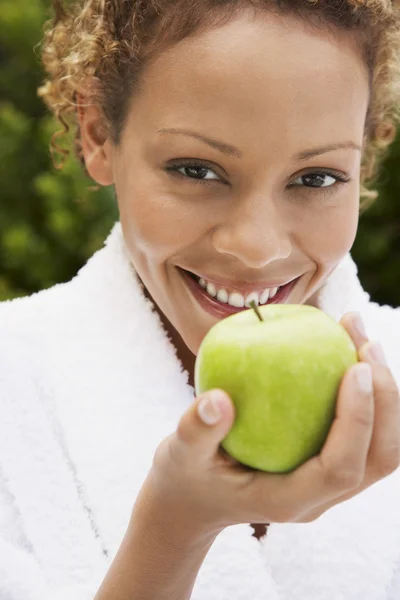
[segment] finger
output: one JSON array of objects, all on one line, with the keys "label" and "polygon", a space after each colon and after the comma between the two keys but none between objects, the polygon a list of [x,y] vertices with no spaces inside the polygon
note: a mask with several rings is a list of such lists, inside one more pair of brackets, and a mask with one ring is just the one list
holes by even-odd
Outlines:
[{"label": "finger", "polygon": [[370,364],[372,369],[375,404],[375,420],[373,433],[368,456],[368,468],[371,472],[370,476],[371,482],[388,475],[398,468],[400,461],[400,396],[397,384],[389,368],[381,345],[376,342],[368,342],[362,346],[359,352],[360,359]]},{"label": "finger", "polygon": [[176,435],[177,444],[183,446],[182,450],[189,459],[191,455],[196,462],[200,459],[206,461],[214,457],[218,454],[219,445],[229,432],[233,424],[235,412],[233,403],[228,394],[219,388],[218,389],[210,390],[199,396],[181,418],[177,428]]},{"label": "finger", "polygon": [[341,319],[340,323],[346,330],[352,339],[358,351],[364,343],[365,344],[369,340],[366,332],[364,323],[362,317],[360,313],[355,311],[351,311],[353,312],[346,313],[342,319]]},{"label": "finger", "polygon": [[289,492],[296,496],[296,506],[303,506],[305,512],[337,498],[346,492],[359,486],[364,478],[368,453],[373,430],[374,418],[374,405],[371,367],[365,363],[358,363],[350,368],[343,377],[340,386],[336,408],[336,415],[321,453],[297,468],[288,478]]},{"label": "finger", "polygon": [[358,375],[359,369],[365,370],[365,364],[358,363],[349,369],[341,381],[336,408],[336,415],[321,453],[309,460],[289,474],[271,474],[253,473],[253,483],[255,498],[260,497],[259,517],[260,523],[264,519],[262,506],[270,506],[271,514],[267,515],[272,522],[291,522],[302,521],[302,516],[315,513],[319,516],[319,511],[329,503],[333,504],[337,503],[337,498],[357,486],[363,477],[373,427],[374,411],[371,376],[368,378],[369,365],[367,365],[367,379],[370,383],[369,389],[360,388]]},{"label": "finger", "polygon": [[332,493],[337,495],[348,489],[359,485],[364,477],[368,453],[372,436],[374,423],[374,400],[373,393],[372,370],[369,364],[363,362],[355,365],[347,371],[342,380],[337,400],[336,417],[333,423],[324,446],[320,454],[313,459],[319,466],[322,476],[320,480],[321,490],[326,486],[332,489]]},{"label": "finger", "polygon": [[387,363],[382,348],[378,349],[376,354],[370,352],[376,342],[368,342],[359,349],[360,358],[371,365],[373,376],[374,398],[374,427],[367,459],[366,474],[362,483],[356,488],[321,506],[302,517],[301,522],[309,522],[316,519],[333,506],[339,502],[343,502],[360,493],[377,481],[397,469],[400,463],[400,396],[397,384],[387,367]]}]

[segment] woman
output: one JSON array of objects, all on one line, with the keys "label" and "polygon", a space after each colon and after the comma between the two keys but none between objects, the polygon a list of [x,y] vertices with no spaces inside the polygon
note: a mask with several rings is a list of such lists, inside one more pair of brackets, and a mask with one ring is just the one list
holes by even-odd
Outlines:
[{"label": "woman", "polygon": [[[375,197],[366,189],[384,149],[393,141],[399,97],[400,11],[388,0],[252,1],[155,1],[81,0],[63,9],[60,0],[44,41],[43,60],[50,77],[39,92],[60,120],[77,124],[76,150],[96,184],[113,187],[121,216],[103,247],[71,281],[26,298],[3,303],[0,310],[2,345],[1,372],[2,413],[0,443],[1,506],[0,596],[12,599],[161,600],[191,598],[196,600],[393,599],[400,595],[400,493],[399,310],[373,303],[360,284],[350,253],[356,234],[361,205]],[[357,345],[360,361],[346,373],[339,389],[336,417],[321,454],[285,476],[256,472],[237,463],[217,449],[235,420],[233,402],[220,390],[194,399],[194,361],[203,337],[218,320],[249,305],[250,298],[262,302],[313,304],[343,324]]]}]

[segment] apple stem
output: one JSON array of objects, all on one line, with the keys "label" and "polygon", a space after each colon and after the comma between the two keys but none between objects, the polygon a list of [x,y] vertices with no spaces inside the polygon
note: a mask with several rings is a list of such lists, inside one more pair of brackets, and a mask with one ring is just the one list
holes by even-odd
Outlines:
[{"label": "apple stem", "polygon": [[254,310],[258,318],[262,323],[264,320],[259,310],[257,305],[254,300],[250,303],[250,305]]}]

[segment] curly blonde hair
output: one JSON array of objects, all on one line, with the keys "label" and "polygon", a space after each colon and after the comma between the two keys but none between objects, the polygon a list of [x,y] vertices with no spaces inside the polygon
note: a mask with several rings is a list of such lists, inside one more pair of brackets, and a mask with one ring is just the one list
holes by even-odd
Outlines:
[{"label": "curly blonde hair", "polygon": [[[189,36],[227,21],[239,10],[248,7],[295,15],[318,27],[351,30],[358,36],[370,75],[371,98],[366,123],[366,140],[361,167],[361,210],[365,210],[378,196],[377,191],[366,188],[375,180],[379,165],[388,147],[395,138],[400,115],[400,8],[396,1],[384,0],[53,0],[54,17],[46,24],[42,48],[42,61],[49,77],[37,91],[64,128],[53,135],[50,148],[55,166],[61,169],[69,152],[57,144],[58,137],[69,132],[71,127],[75,133],[75,151],[84,166],[77,115],[77,94],[81,93],[102,110],[105,127],[114,143],[118,144],[132,97],[139,88],[140,76],[149,60],[159,52]],[[57,165],[54,152],[60,153],[63,159]]]}]

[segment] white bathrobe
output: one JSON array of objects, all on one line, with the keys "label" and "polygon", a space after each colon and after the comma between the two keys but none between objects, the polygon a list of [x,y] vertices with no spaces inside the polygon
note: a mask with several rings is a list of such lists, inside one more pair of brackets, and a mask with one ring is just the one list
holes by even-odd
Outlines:
[{"label": "white bathrobe", "polygon": [[[25,298],[0,303],[0,600],[92,600],[115,555],[125,533],[135,499],[150,467],[158,443],[176,429],[180,417],[194,400],[194,390],[152,303],[146,299],[125,247],[120,224],[116,223],[106,242],[71,281]],[[359,495],[331,509],[310,524],[272,524],[261,543],[252,536],[253,530],[247,523],[229,527],[218,536],[200,570],[192,596],[193,600],[400,600],[400,468]],[[349,310],[360,310],[370,337],[381,341],[398,383],[400,379],[400,310],[372,303],[358,280],[356,267],[349,253],[332,274],[319,295],[319,307],[338,321]]]}]

